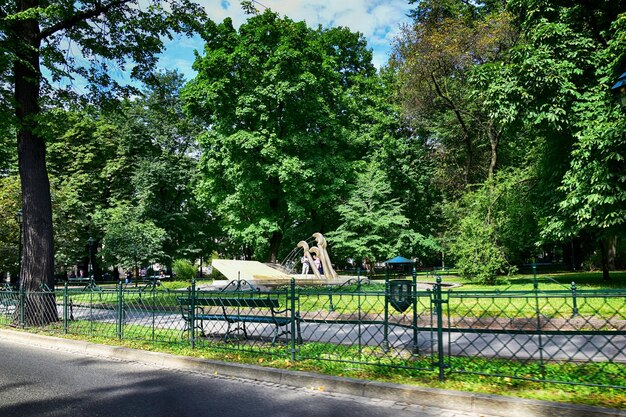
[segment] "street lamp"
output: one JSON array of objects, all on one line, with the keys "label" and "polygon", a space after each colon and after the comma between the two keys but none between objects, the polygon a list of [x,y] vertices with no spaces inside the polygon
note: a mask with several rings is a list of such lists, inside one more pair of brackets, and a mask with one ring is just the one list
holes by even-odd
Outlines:
[{"label": "street lamp", "polygon": [[93,247],[96,240],[92,237],[89,237],[88,241],[89,249],[89,261],[88,272],[88,276],[91,280],[93,277]]},{"label": "street lamp", "polygon": [[618,79],[616,83],[611,87],[611,90],[617,98],[619,103],[622,107],[626,109],[626,72],[624,72]]}]

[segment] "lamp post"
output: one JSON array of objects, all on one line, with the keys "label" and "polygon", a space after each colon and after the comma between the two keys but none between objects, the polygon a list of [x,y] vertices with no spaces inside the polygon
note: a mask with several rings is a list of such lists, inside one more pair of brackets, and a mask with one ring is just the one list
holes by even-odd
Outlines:
[{"label": "lamp post", "polygon": [[19,230],[18,259],[18,280],[20,279],[21,275],[22,256],[23,246],[23,213],[22,209],[19,209],[16,214],[16,219],[19,226]]},{"label": "lamp post", "polygon": [[93,278],[93,248],[95,241],[94,237],[89,237],[88,241],[89,249],[89,257],[88,274],[88,278],[91,279]]},{"label": "lamp post", "polygon": [[626,72],[624,72],[618,79],[615,84],[611,87],[611,91],[613,92],[622,108],[626,109]]}]

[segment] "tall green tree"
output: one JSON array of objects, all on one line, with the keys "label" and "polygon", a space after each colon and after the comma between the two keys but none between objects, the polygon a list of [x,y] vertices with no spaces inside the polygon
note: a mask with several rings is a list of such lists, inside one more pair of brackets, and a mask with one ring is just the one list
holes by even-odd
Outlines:
[{"label": "tall green tree", "polygon": [[[366,162],[357,177],[355,186],[347,200],[336,208],[340,216],[340,226],[334,231],[326,234],[335,254],[345,258],[355,258],[364,262],[368,266],[368,270],[373,271],[374,263],[404,253],[421,255],[435,249],[436,243],[411,229],[409,220],[404,213],[404,206],[398,198],[393,198],[393,189],[382,167],[376,162]],[[416,253],[416,248],[422,249]]]},{"label": "tall green tree", "polygon": [[[132,100],[120,100],[118,108],[113,110],[92,106],[76,111],[60,110],[46,113],[46,126],[51,138],[48,143],[48,164],[51,176],[54,210],[55,230],[56,262],[62,268],[86,260],[86,242],[89,237],[103,239],[104,231],[93,221],[100,213],[121,205],[138,208],[143,222],[149,220],[167,232],[159,262],[169,266],[173,257],[197,257],[210,252],[212,222],[208,221],[206,213],[200,210],[193,195],[193,182],[196,174],[197,150],[195,139],[198,129],[192,120],[184,115],[178,93],[185,81],[179,73],[167,72],[155,75],[153,85],[140,91]],[[197,239],[202,233],[206,238]]]},{"label": "tall green tree", "polygon": [[512,0],[509,7],[518,17],[525,41],[511,52],[511,65],[503,70],[509,73],[522,94],[520,117],[535,134],[536,145],[534,154],[538,156],[537,195],[543,195],[544,239],[560,241],[591,235],[597,242],[602,255],[604,276],[608,279],[610,248],[615,246],[615,239],[623,230],[623,192],[620,181],[623,176],[621,161],[623,150],[622,122],[615,103],[610,98],[609,87],[625,66],[623,14],[626,10],[626,1],[588,3],[568,1]]},{"label": "tall green tree", "polygon": [[626,8],[623,14],[615,19],[603,35],[607,45],[597,43],[588,58],[596,67],[594,72],[595,86],[592,81],[572,106],[574,142],[569,165],[559,189],[563,194],[556,213],[549,217],[546,235],[563,239],[582,234],[591,234],[599,243],[604,279],[609,280],[609,270],[615,268],[617,240],[626,230],[626,172],[624,165],[626,142],[626,117],[607,88],[626,67],[626,55],[623,50],[626,45]]},{"label": "tall green tree", "polygon": [[529,261],[536,252],[535,244],[538,238],[538,217],[534,206],[528,202],[534,183],[532,173],[525,169],[504,169],[471,191],[464,194],[463,198],[448,211],[451,215],[450,224],[454,232],[450,249],[457,268],[464,277],[488,284],[495,284],[497,275],[508,274],[516,270],[515,266]]},{"label": "tall green tree", "polygon": [[204,120],[207,130],[200,140],[203,151],[201,180],[197,191],[209,210],[217,216],[231,245],[242,248],[245,256],[276,260],[285,234],[295,227],[309,225],[307,235],[315,231],[325,231],[332,226],[337,198],[347,193],[347,185],[353,173],[352,164],[367,152],[353,132],[359,131],[350,107],[355,103],[368,107],[362,88],[367,87],[357,80],[376,76],[370,53],[362,36],[343,28],[310,30],[304,22],[295,22],[267,10],[262,14],[251,17],[237,32],[229,19],[218,25],[207,26],[204,55],[198,57],[194,66],[199,75],[185,89],[185,99],[192,114]]},{"label": "tall green tree", "polygon": [[109,266],[117,266],[134,270],[134,274],[138,277],[138,270],[142,265],[153,263],[162,258],[162,247],[166,234],[164,230],[158,227],[151,220],[144,220],[137,209],[121,206],[106,210],[97,221],[99,221],[104,233],[101,255],[105,264]]},{"label": "tall green tree", "polygon": [[201,121],[188,116],[184,111],[180,94],[185,81],[180,73],[173,71],[166,71],[155,76],[154,82],[143,91],[142,97],[127,103],[125,112],[121,116],[130,129],[137,135],[140,142],[145,143],[146,149],[135,155],[132,175],[129,182],[133,191],[128,197],[131,202],[139,208],[146,219],[150,219],[167,233],[163,248],[165,257],[161,262],[171,267],[173,258],[187,258],[192,259],[210,255],[213,248],[214,223],[209,213],[201,208],[194,195],[193,188],[197,178],[197,166],[199,155],[197,139],[202,127]]},{"label": "tall green tree", "polygon": [[[14,120],[17,132],[18,163],[21,182],[24,219],[24,249],[20,283],[24,289],[35,290],[43,283],[53,285],[54,258],[51,195],[46,163],[45,138],[38,126],[43,103],[41,99],[45,93],[52,90],[52,81],[71,80],[75,76],[83,78],[96,97],[117,92],[121,88],[109,75],[109,68],[116,66],[124,68],[128,59],[132,64],[131,75],[140,79],[148,77],[151,69],[163,47],[163,39],[168,37],[171,30],[189,33],[197,18],[203,15],[202,9],[189,0],[153,1],[141,4],[133,0],[87,1],[68,2],[64,1],[44,2],[37,0],[5,1],[0,9],[0,67],[2,103],[14,103]],[[27,323],[38,324],[35,315],[27,314]],[[49,79],[42,75],[42,64],[50,73]],[[57,314],[44,314],[52,319]]]},{"label": "tall green tree", "polygon": [[455,195],[462,193],[466,185],[481,181],[493,174],[501,162],[501,147],[506,135],[506,120],[496,116],[489,110],[481,96],[473,93],[473,81],[471,77],[473,69],[486,63],[500,60],[502,53],[515,43],[518,34],[510,16],[500,1],[472,2],[457,0],[425,0],[419,2],[413,13],[414,23],[405,26],[394,44],[391,64],[399,73],[399,96],[405,114],[418,134],[437,146],[436,158],[442,161],[438,166],[439,180],[449,192]]}]

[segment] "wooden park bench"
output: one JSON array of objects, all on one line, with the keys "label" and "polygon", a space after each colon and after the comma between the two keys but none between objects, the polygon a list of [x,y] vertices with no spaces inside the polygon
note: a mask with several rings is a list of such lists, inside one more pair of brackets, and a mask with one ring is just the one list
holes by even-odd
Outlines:
[{"label": "wooden park bench", "polygon": [[85,284],[89,283],[91,279],[88,277],[71,277],[67,278],[68,283],[72,284],[73,283],[81,284]]},{"label": "wooden park bench", "polygon": [[[301,342],[299,321],[295,318],[285,316],[288,309],[280,309],[279,299],[267,297],[253,298],[215,295],[210,297],[201,296],[193,299],[189,297],[176,297],[178,303],[181,308],[182,316],[185,321],[185,327],[183,332],[192,330],[192,321],[193,319],[195,328],[199,329],[202,335],[205,335],[204,321],[223,321],[227,323],[226,336],[238,331],[242,331],[245,338],[249,338],[245,323],[257,323],[273,325],[274,329],[272,340],[273,345],[279,336],[291,333],[291,328],[292,319],[296,320],[298,343]],[[262,314],[261,308],[270,314]],[[194,313],[192,320],[192,308]]]}]

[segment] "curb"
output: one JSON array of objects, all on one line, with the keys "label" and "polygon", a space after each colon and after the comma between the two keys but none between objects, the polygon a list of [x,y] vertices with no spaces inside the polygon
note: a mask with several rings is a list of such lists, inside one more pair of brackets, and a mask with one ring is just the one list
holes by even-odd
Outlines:
[{"label": "curb", "polygon": [[475,393],[429,388],[323,375],[309,372],[287,370],[251,365],[225,362],[147,351],[136,350],[124,347],[111,346],[49,336],[45,336],[19,331],[0,329],[0,336],[22,343],[42,347],[153,365],[166,368],[221,375],[326,391],[336,393],[408,403],[421,406],[442,408],[442,406],[459,411],[510,417],[626,417],[626,411],[590,406],[586,406]]}]

